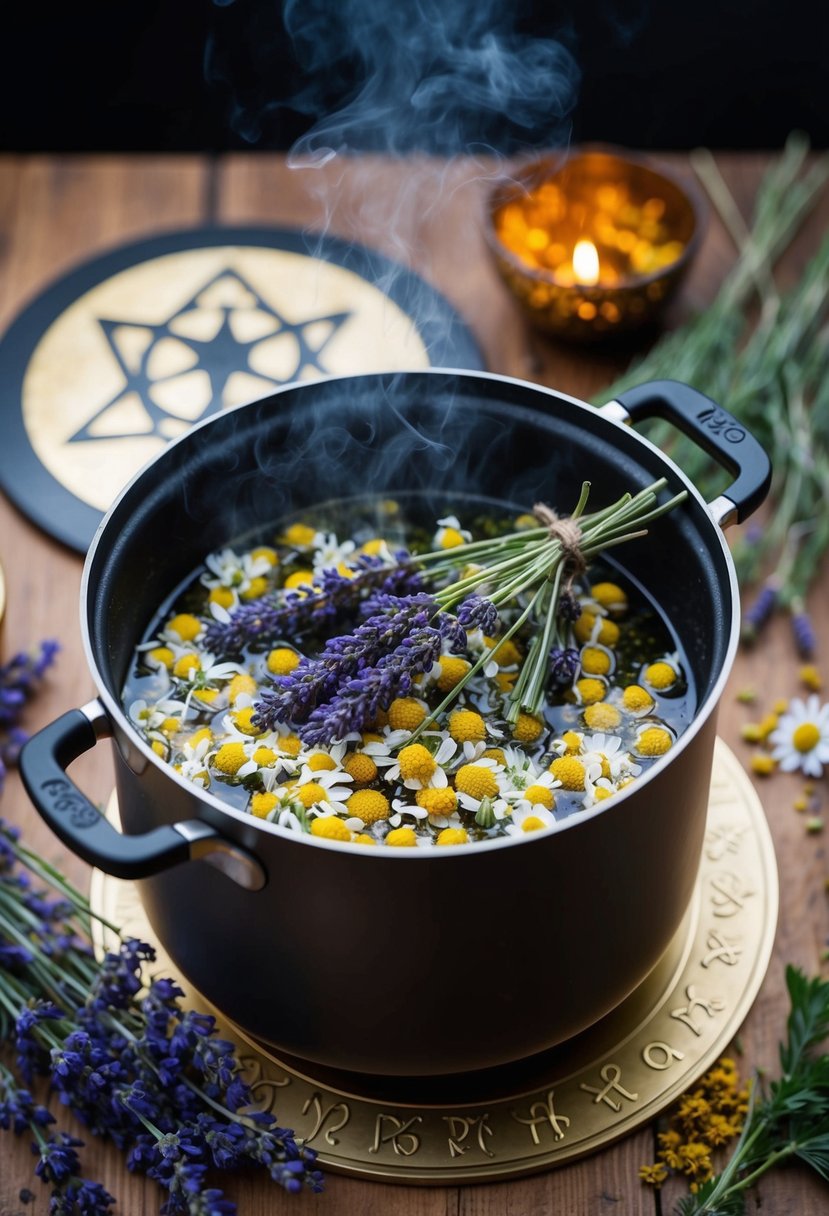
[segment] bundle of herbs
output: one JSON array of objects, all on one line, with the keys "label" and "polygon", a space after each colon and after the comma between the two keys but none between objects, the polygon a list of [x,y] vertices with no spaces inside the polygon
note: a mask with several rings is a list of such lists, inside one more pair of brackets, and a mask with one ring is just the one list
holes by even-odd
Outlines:
[{"label": "bundle of herbs", "polygon": [[[743,618],[743,639],[750,644],[776,609],[790,613],[797,650],[804,659],[812,657],[816,638],[806,610],[807,596],[829,542],[829,521],[825,509],[829,485],[829,237],[825,241],[796,285],[785,294],[778,289],[773,274],[775,264],[829,180],[829,155],[808,158],[808,143],[801,135],[793,135],[757,190],[752,228],[748,227],[709,153],[701,150],[693,155],[694,165],[740,252],[714,301],[688,323],[669,333],[600,396],[603,402],[646,380],[666,378],[684,381],[725,406],[752,431],[771,454],[774,471],[766,528],[751,525],[733,548],[741,586],[758,588]],[[722,490],[705,456],[688,440],[658,423],[650,433],[711,499]]]}]

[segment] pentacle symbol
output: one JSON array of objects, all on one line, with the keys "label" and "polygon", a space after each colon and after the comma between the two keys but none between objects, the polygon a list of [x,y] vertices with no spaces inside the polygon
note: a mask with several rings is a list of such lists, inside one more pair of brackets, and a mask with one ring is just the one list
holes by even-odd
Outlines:
[{"label": "pentacle symbol", "polygon": [[137,471],[193,426],[219,412],[276,395],[282,386],[304,379],[437,367],[480,369],[484,365],[475,340],[451,305],[416,273],[369,248],[324,234],[290,229],[247,227],[197,227],[152,236],[96,256],[53,282],[16,317],[0,343],[0,399],[7,406],[0,455],[0,486],[21,510],[49,534],[84,552],[109,505]]},{"label": "pentacle symbol", "polygon": [[311,373],[326,374],[324,352],[337,330],[353,315],[350,310],[314,315],[296,323],[289,320],[259,294],[238,271],[228,268],[221,270],[163,322],[155,324],[101,317],[96,318],[123,376],[124,385],[67,439],[70,443],[148,435],[169,439],[201,419],[243,399],[261,396],[281,385]]}]

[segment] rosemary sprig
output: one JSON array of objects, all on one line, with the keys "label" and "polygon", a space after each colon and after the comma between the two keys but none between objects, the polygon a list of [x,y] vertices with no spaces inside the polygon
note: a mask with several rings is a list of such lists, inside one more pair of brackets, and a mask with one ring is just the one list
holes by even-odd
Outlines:
[{"label": "rosemary sprig", "polygon": [[809,978],[791,964],[785,971],[790,1003],[786,1037],[779,1049],[781,1076],[766,1086],[759,1076],[752,1085],[752,1096],[742,1134],[726,1167],[692,1194],[681,1199],[676,1209],[677,1216],[741,1216],[745,1209],[745,1193],[770,1170],[793,1160],[803,1161],[829,1182],[829,1056],[820,1048],[829,1033],[829,982],[819,978]]},{"label": "rosemary sprig", "polygon": [[[774,263],[829,180],[829,156],[821,155],[805,170],[808,141],[796,133],[763,181],[757,195],[752,226],[748,227],[709,153],[702,150],[694,154],[693,163],[738,248],[738,258],[715,300],[699,315],[664,338],[601,396],[611,400],[633,384],[661,377],[684,380],[721,403],[749,427],[771,454],[774,470],[767,529],[749,528],[733,549],[740,585],[749,586],[765,576],[764,588],[744,618],[743,638],[751,642],[776,606],[791,612],[800,654],[809,658],[813,637],[803,606],[829,541],[825,504],[829,487],[829,237],[823,243],[799,281],[787,294],[780,293],[773,277]],[[663,424],[655,424],[649,435],[667,450],[706,495],[713,498],[722,490],[721,472],[714,478],[709,460],[698,448]],[[749,306],[756,294],[761,304],[758,316],[750,316]]]}]

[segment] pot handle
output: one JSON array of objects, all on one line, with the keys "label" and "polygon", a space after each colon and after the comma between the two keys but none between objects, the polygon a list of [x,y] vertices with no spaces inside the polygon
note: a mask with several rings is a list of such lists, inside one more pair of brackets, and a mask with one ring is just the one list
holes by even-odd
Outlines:
[{"label": "pot handle", "polygon": [[66,775],[65,768],[110,732],[108,717],[97,699],[80,709],[72,709],[30,738],[22,748],[18,762],[23,784],[35,808],[59,839],[83,860],[120,879],[145,878],[188,860],[200,859],[209,862],[245,888],[256,891],[265,885],[265,871],[254,857],[219,834],[212,826],[195,819],[162,826],[140,835],[123,835]]},{"label": "pot handle", "polygon": [[[619,421],[634,423],[648,417],[659,417],[671,422],[696,442],[736,477],[728,490],[708,506],[716,521],[723,528],[734,522],[743,522],[764,500],[769,490],[772,472],[769,456],[754,436],[731,414],[691,386],[677,381],[659,380],[634,387],[603,408]],[[618,406],[626,415],[621,418]]]}]

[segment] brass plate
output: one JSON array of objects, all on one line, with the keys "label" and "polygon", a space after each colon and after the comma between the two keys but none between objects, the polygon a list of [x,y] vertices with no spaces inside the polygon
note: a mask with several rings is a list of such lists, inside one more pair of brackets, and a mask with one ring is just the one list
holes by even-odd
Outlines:
[{"label": "brass plate", "polygon": [[[277,1056],[219,1016],[220,1034],[236,1041],[257,1101],[316,1148],[323,1170],[406,1184],[460,1184],[516,1177],[551,1168],[608,1145],[654,1118],[714,1062],[737,1032],[761,986],[770,957],[777,919],[778,887],[774,849],[759,798],[733,752],[717,740],[706,837],[694,900],[676,937],[656,969],[624,1003],[594,1027],[546,1054],[486,1072],[432,1080],[352,1077]],[[93,906],[129,933],[153,941],[135,887],[94,872],[91,893]],[[163,953],[158,953],[165,974],[174,971]],[[193,993],[193,1003],[205,1008],[205,1000]],[[113,794],[108,814],[118,814]]]}]

